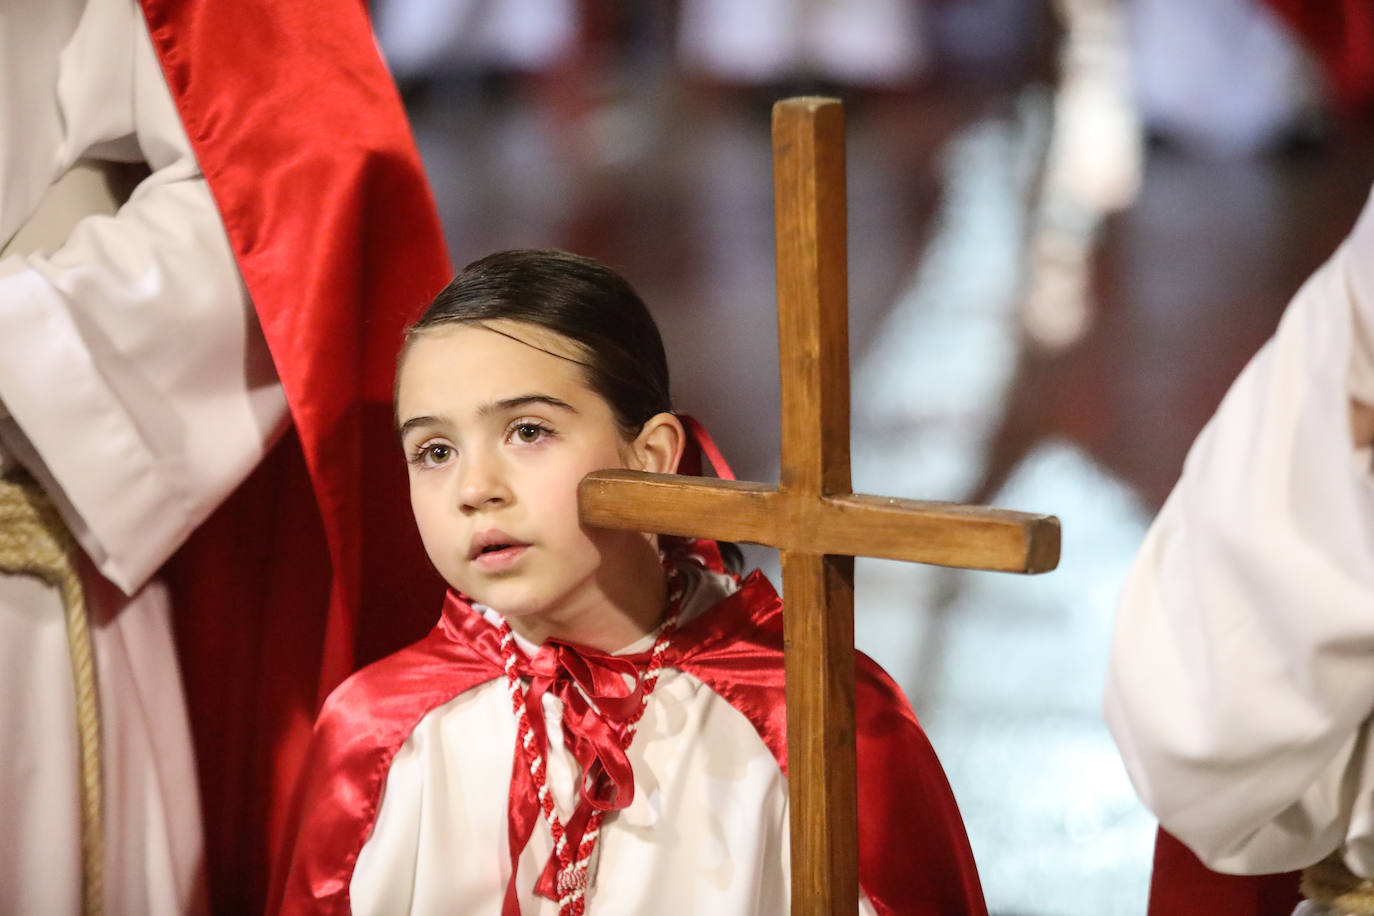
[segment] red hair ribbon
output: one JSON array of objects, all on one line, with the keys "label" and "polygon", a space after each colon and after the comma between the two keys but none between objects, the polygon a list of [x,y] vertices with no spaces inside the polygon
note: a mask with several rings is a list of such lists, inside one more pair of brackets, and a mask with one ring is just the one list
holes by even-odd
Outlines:
[{"label": "red hair ribbon", "polygon": [[687,414],[676,414],[687,432],[687,445],[679,466],[679,473],[690,476],[703,476],[702,460],[704,456],[719,479],[732,480],[736,479],[724,457],[707,430],[697,419]]}]

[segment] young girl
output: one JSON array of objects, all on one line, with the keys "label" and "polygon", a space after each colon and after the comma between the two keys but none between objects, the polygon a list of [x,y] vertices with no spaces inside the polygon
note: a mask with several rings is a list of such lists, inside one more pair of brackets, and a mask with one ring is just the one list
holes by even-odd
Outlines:
[{"label": "young girl", "polygon": [[[559,252],[511,250],[466,267],[411,329],[401,355],[396,394],[397,424],[409,467],[412,506],[428,555],[452,588],[435,629],[421,642],[356,674],[329,698],[318,721],[279,910],[291,913],[431,914],[778,914],[789,909],[789,847],[781,601],[758,572],[742,579],[725,570],[717,545],[580,525],[577,484],[588,472],[609,467],[671,472],[699,461],[698,445],[671,410],[666,360],[656,327],[640,299],[622,278],[596,262]],[[895,683],[861,654],[857,662],[861,910],[867,914],[980,914],[986,912],[963,826],[939,764]]]}]

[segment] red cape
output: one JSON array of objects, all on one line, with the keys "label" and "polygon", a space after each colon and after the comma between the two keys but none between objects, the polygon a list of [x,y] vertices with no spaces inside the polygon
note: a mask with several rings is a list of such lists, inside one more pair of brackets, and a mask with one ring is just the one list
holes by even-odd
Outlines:
[{"label": "red cape", "polygon": [[1253,876],[1223,875],[1209,870],[1179,841],[1161,829],[1157,837],[1148,912],[1148,916],[1289,916],[1302,898],[1298,889],[1299,873]]},{"label": "red cape", "polygon": [[[324,705],[314,736],[285,887],[276,894],[272,911],[287,914],[348,914],[349,886],[356,859],[374,823],[391,760],[420,719],[429,711],[473,687],[503,675],[496,629],[457,595],[450,593],[439,622],[425,639],[351,677]],[[939,762],[900,689],[873,661],[856,653],[860,884],[882,916],[986,916],[986,907],[962,820]],[[786,709],[783,696],[782,604],[768,580],[756,572],[744,580],[739,591],[682,627],[665,656],[663,665],[691,673],[745,715],[786,772]]]},{"label": "red cape", "polygon": [[191,145],[209,184],[285,390],[294,426],[251,477],[189,541],[167,569],[177,611],[176,628],[196,748],[207,835],[207,868],[213,907],[224,914],[261,911],[271,862],[319,703],[350,671],[420,636],[431,622],[406,611],[439,600],[443,584],[429,571],[410,517],[391,418],[391,381],[402,329],[451,277],[438,219],[398,95],[378,54],[362,4],[343,0],[141,0],[152,41]]}]

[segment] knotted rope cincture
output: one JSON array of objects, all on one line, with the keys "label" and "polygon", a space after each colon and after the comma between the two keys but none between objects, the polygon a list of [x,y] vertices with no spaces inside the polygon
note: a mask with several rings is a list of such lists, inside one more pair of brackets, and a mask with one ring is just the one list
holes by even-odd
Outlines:
[{"label": "knotted rope cincture", "polygon": [[1350,871],[1345,864],[1339,850],[1325,859],[1303,870],[1301,882],[1301,891],[1306,898],[1329,908],[1335,916],[1374,916],[1374,881],[1361,878]]},{"label": "knotted rope cincture", "polygon": [[76,706],[81,794],[81,836],[83,879],[83,913],[87,916],[99,916],[103,911],[104,887],[104,849],[102,815],[102,785],[99,705],[93,650],[80,577],[73,560],[77,545],[48,498],[27,472],[15,470],[0,478],[0,572],[35,577],[58,592],[63,603]]},{"label": "knotted rope cincture", "polygon": [[[513,633],[504,619],[499,629],[501,650],[517,727],[519,747],[527,758],[540,809],[554,839],[554,851],[558,864],[557,890],[560,916],[582,916],[586,907],[585,894],[591,884],[590,863],[604,815],[600,808],[595,808],[588,819],[575,854],[569,851],[565,828],[555,809],[552,793],[548,785],[545,757],[537,745],[526,704],[523,685],[517,670],[518,661]],[[683,591],[681,572],[666,557],[663,561],[667,579],[668,605],[665,620],[641,680],[641,701],[620,732],[619,742],[622,750],[628,750],[661,672],[663,656],[676,629]]]}]

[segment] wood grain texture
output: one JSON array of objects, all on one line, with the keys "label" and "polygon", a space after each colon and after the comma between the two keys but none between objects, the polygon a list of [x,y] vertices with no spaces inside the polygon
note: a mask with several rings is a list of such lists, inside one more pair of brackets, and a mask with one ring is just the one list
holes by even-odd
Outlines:
[{"label": "wood grain texture", "polygon": [[597,471],[584,478],[579,487],[580,518],[585,525],[636,530],[664,534],[776,546],[783,540],[778,527],[784,515],[779,511],[779,495],[776,488],[764,484],[632,471]]},{"label": "wood grain texture", "polygon": [[792,913],[822,916],[857,913],[859,897],[853,615],[853,558],[783,551],[784,635],[788,735]]},{"label": "wood grain texture", "polygon": [[592,526],[628,528],[682,536],[759,544],[785,550],[823,554],[872,557],[982,570],[1027,573],[1045,572],[1057,566],[1060,543],[1060,522],[1051,516],[948,503],[856,494],[818,498],[785,493],[765,484],[608,469],[586,476],[580,488],[582,522]]},{"label": "wood grain texture", "polygon": [[843,107],[837,99],[807,97],[785,100],[774,105],[772,131],[773,145],[782,431],[780,489],[819,495],[846,493],[851,490],[847,297],[847,263],[844,129]]},{"label": "wood grain texture", "polygon": [[803,548],[819,553],[894,559],[952,567],[1006,572],[1035,573],[1052,570],[1058,563],[1060,544],[1060,520],[1051,516],[950,503],[922,501],[858,494],[825,498],[812,504],[799,531],[807,538]]},{"label": "wood grain texture", "polygon": [[[781,101],[772,109],[782,433],[780,484],[785,531],[797,538],[807,528],[818,497],[851,492],[848,345],[846,213],[843,107],[836,99],[802,98]],[[857,862],[857,794],[854,727],[852,558],[783,550],[785,668],[789,727],[789,774],[792,913],[835,916],[856,913],[859,889]]]}]

